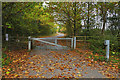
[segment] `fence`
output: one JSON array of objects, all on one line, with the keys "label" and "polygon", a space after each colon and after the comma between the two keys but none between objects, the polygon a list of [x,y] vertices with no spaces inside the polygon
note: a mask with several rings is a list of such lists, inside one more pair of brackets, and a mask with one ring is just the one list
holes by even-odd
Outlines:
[{"label": "fence", "polygon": [[120,42],[120,37],[114,37],[116,38],[111,37],[107,37],[106,39],[106,37],[98,36],[75,36],[76,38],[76,48],[89,49],[87,48],[93,49],[93,47],[100,48],[98,47],[105,48],[104,43],[105,40],[110,40],[110,46],[112,50],[113,48],[113,50],[118,47],[120,46],[119,44]]},{"label": "fence", "polygon": [[1,38],[3,39],[2,42],[2,47],[5,48],[6,47],[10,50],[14,50],[23,49],[27,49],[28,47],[28,37],[21,37],[9,36],[8,41],[5,40],[5,38]]},{"label": "fence", "polygon": [[[54,46],[58,46],[61,47],[59,46],[66,48],[64,47],[73,48],[73,38],[32,38],[31,37],[32,41],[27,38],[29,37],[21,37],[9,36],[8,40],[7,42],[5,38],[1,38],[3,39],[2,43],[2,47],[5,48],[6,47],[10,50],[25,49],[29,49],[30,51],[30,48],[35,48],[35,46],[38,46],[45,45],[45,48],[52,47],[50,45]],[[30,45],[28,45],[28,44],[30,40],[32,44]]]},{"label": "fence", "polygon": [[[100,40],[100,37],[98,36],[76,36],[76,45],[77,43],[76,47],[78,48],[85,49],[89,49],[92,45],[93,47],[92,42],[97,43],[95,42]],[[101,43],[104,43],[104,40],[102,40]],[[98,45],[100,44],[95,44]]]},{"label": "fence", "polygon": [[[70,48],[75,48],[73,49],[78,48],[87,49],[93,46],[92,43],[94,43],[94,45],[102,46],[104,43],[104,39],[102,40],[98,40],[102,37],[96,36],[74,36],[76,37],[68,38],[41,38],[40,39],[40,41],[41,40],[53,43],[54,44],[65,46],[69,47]],[[3,38],[1,38],[5,40],[2,41],[2,47],[5,47],[7,44],[8,49],[28,49],[28,37],[19,37],[9,36],[9,40],[8,41],[4,41],[6,40]],[[38,46],[40,43],[40,45],[44,45],[46,43],[38,41],[33,41],[33,45],[36,46]],[[117,43],[115,45],[119,44],[120,40],[120,37],[118,37],[116,41],[114,39],[113,41],[111,39],[110,41],[111,45],[110,43],[111,46],[113,42],[114,40],[116,42],[113,43]],[[97,44],[97,42],[100,42],[100,44]],[[35,38],[38,40],[39,38]],[[116,47],[117,46],[113,47],[116,48]],[[47,42],[46,44],[48,44]]]}]

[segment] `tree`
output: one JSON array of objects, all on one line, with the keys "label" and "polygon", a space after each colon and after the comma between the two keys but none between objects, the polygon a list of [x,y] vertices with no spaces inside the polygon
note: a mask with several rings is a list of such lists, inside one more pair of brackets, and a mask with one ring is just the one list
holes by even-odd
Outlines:
[{"label": "tree", "polygon": [[[47,32],[53,31],[53,29],[52,29],[54,26],[54,18],[50,16],[50,13],[46,13],[45,11],[46,9],[47,8],[42,6],[43,2],[38,3],[34,2],[30,3],[31,2],[24,2],[26,3],[18,2],[19,3],[14,2],[10,3],[8,2],[4,2],[2,5],[2,8],[3,12],[2,10],[3,17],[2,15],[3,25],[3,35],[7,34],[6,33],[6,30],[10,35],[15,36],[18,34],[21,36],[23,35],[27,36],[31,35],[35,35],[38,34],[38,35],[42,34],[41,29],[38,27],[44,27],[48,26],[48,30],[51,30]],[[10,25],[12,29],[11,30],[13,31],[9,32],[11,31],[7,31],[8,29],[8,25],[7,27],[8,23]],[[41,28],[44,29],[45,32],[46,28],[45,28]]]},{"label": "tree", "polygon": [[115,2],[114,3],[110,3],[110,7],[111,7],[113,8],[109,10],[109,13],[112,14],[112,15],[108,17],[108,22],[110,23],[109,28],[111,31],[113,35],[118,35],[119,33],[120,28],[119,27],[119,18],[120,20],[119,15],[119,3]]}]

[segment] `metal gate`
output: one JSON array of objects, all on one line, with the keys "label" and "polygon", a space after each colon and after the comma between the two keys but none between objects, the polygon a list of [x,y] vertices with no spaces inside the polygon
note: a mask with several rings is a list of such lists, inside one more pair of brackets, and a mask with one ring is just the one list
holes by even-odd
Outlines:
[{"label": "metal gate", "polygon": [[[52,49],[53,50],[61,50],[73,48],[73,38],[33,38],[29,37],[28,49],[31,50],[31,48],[37,49],[41,49],[48,50]],[[31,47],[31,46],[32,46],[33,47]]]}]

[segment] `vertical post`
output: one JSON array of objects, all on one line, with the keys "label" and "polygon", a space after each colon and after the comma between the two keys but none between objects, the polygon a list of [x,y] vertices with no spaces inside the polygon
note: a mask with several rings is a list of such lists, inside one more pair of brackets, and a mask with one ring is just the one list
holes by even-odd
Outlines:
[{"label": "vertical post", "polygon": [[73,48],[73,38],[71,38],[71,48]]},{"label": "vertical post", "polygon": [[8,41],[8,34],[6,34],[6,41]]},{"label": "vertical post", "polygon": [[76,47],[76,37],[74,37],[74,50]]},{"label": "vertical post", "polygon": [[35,41],[32,39],[32,50],[34,47]]},{"label": "vertical post", "polygon": [[55,44],[57,44],[57,39],[55,37]]},{"label": "vertical post", "polygon": [[31,37],[29,35],[28,40],[28,50],[31,50]]},{"label": "vertical post", "polygon": [[106,56],[108,62],[109,59],[109,45],[110,41],[108,40],[106,40],[106,45],[107,43],[106,50]]},{"label": "vertical post", "polygon": [[7,45],[9,45],[8,38],[8,34],[4,35],[6,36],[6,40],[7,42],[6,41]]},{"label": "vertical post", "polygon": [[85,44],[84,49],[85,49],[87,44],[86,43],[86,37],[88,36],[84,36],[85,41],[84,39],[84,46]]}]

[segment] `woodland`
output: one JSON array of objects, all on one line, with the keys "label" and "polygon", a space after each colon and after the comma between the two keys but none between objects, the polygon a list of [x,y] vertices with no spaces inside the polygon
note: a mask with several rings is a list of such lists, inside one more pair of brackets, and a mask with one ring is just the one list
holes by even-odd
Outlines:
[{"label": "woodland", "polygon": [[[120,2],[49,2],[45,1],[47,2],[3,2],[2,5],[2,38],[3,56],[2,61],[3,61],[2,65],[5,66],[9,64],[14,60],[8,56],[9,54],[13,55],[19,51],[11,53],[12,50],[8,48],[12,46],[16,46],[13,48],[16,49],[20,48],[23,50],[28,48],[27,47],[28,41],[28,36],[36,37],[45,36],[49,36],[56,35],[57,32],[66,34],[65,38],[66,37],[71,37],[78,36],[77,40],[81,40],[86,41],[87,44],[88,42],[88,48],[92,51],[93,51],[91,55],[89,55],[89,58],[94,58],[95,61],[106,61],[106,58],[104,57],[106,52],[104,42],[106,40],[110,40],[110,66],[112,70],[113,66],[116,70],[120,69],[119,61],[120,59]],[[6,35],[7,33],[9,37],[9,41],[6,41]],[[79,52],[78,48],[82,47],[78,45],[80,44],[77,44],[78,46],[76,50],[77,51]],[[10,74],[10,70],[7,70],[6,75]],[[25,54],[28,54],[29,51],[26,52],[26,49]],[[18,39],[19,40],[21,41],[19,43]],[[83,37],[78,37],[81,36]],[[85,39],[83,38],[86,37]],[[107,62],[106,65],[108,64]]]}]

